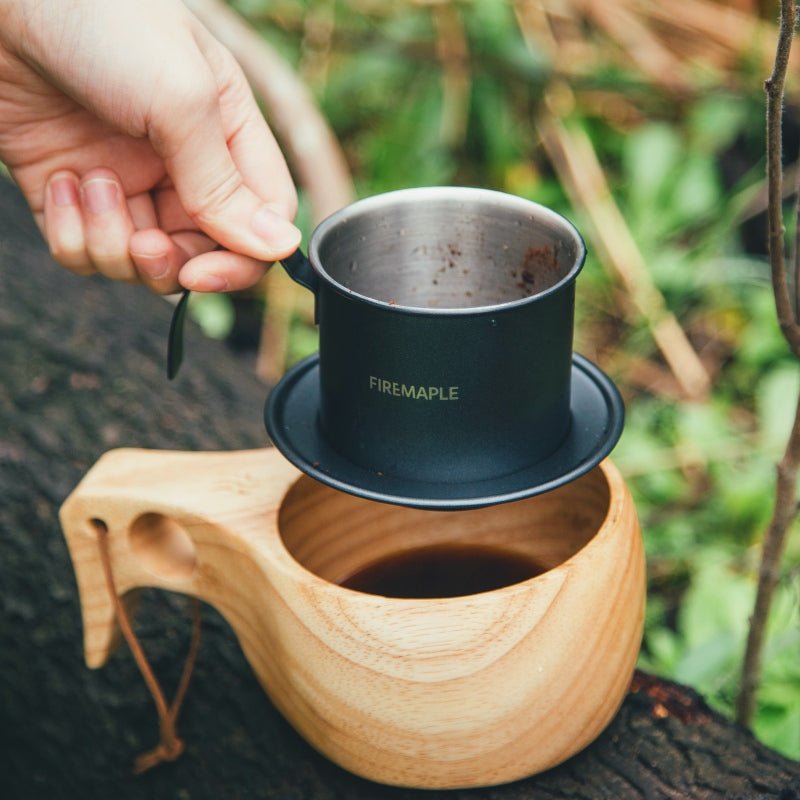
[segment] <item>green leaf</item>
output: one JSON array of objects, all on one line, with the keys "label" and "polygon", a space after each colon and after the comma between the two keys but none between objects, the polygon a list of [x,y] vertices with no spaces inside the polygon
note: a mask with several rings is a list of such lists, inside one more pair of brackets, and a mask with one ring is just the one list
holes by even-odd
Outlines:
[{"label": "green leaf", "polygon": [[686,493],[688,488],[685,478],[674,470],[663,470],[649,473],[640,477],[637,483],[639,490],[644,493],[650,503],[663,505],[678,502]]},{"label": "green leaf", "polygon": [[750,315],[750,321],[743,331],[739,339],[738,356],[745,362],[756,367],[767,365],[772,367],[780,358],[786,358],[789,352],[787,344],[781,333],[776,320],[774,301],[771,289],[766,284],[750,287],[747,305]]},{"label": "green leaf", "polygon": [[684,296],[695,287],[700,273],[700,266],[696,258],[686,249],[673,247],[659,242],[660,246],[652,248],[652,252],[647,252],[646,257],[650,271],[657,285],[662,291],[671,293],[680,297]]},{"label": "green leaf", "polygon": [[683,649],[682,644],[677,636],[671,631],[665,628],[657,628],[647,634],[646,641],[647,648],[650,654],[649,662],[652,667],[663,674],[673,675]]},{"label": "green leaf", "polygon": [[199,324],[205,335],[211,338],[221,339],[226,337],[231,330],[235,320],[235,314],[232,301],[228,294],[216,294],[193,292],[189,300],[188,310],[193,319]]},{"label": "green leaf", "polygon": [[755,586],[753,581],[732,571],[724,553],[706,551],[703,555],[703,560],[696,570],[679,612],[679,629],[690,647],[696,647],[719,636],[720,632],[729,633],[743,642],[754,597]]},{"label": "green leaf", "polygon": [[719,525],[726,527],[737,541],[746,546],[758,535],[762,532],[768,520],[772,508],[774,479],[774,461],[759,451],[752,452],[754,445],[740,435],[742,448],[745,452],[750,451],[746,456],[725,460],[715,466],[716,482],[719,494]]},{"label": "green leaf", "polygon": [[761,378],[756,388],[756,406],[758,415],[761,444],[766,451],[777,455],[785,448],[793,422],[800,384],[800,371],[795,364],[783,364],[774,369]]},{"label": "green leaf", "polygon": [[715,153],[730,145],[745,126],[751,122],[750,114],[752,107],[744,98],[728,94],[711,94],[697,102],[690,110],[687,118],[692,143],[696,147],[710,153]]},{"label": "green leaf", "polygon": [[681,444],[706,454],[712,453],[721,449],[724,444],[731,441],[733,436],[724,405],[720,401],[711,401],[705,405],[695,404],[688,404],[680,407],[677,425]]},{"label": "green leaf", "polygon": [[655,471],[672,467],[674,462],[672,450],[650,432],[629,422],[615,450],[614,458],[616,463],[624,473],[639,473]]},{"label": "green leaf", "polygon": [[319,350],[319,333],[318,328],[309,326],[298,321],[293,324],[290,330],[290,335],[287,359],[287,366],[289,366]]},{"label": "green leaf", "polygon": [[626,140],[623,155],[626,183],[628,187],[630,207],[634,210],[641,205],[652,206],[657,204],[659,194],[663,191],[678,165],[681,158],[681,146],[679,137],[671,126],[660,123],[648,123],[631,132]]},{"label": "green leaf", "polygon": [[756,735],[769,746],[788,757],[795,759],[800,759],[800,692],[795,692],[784,697],[786,703],[777,708],[767,709],[760,708],[754,726]]},{"label": "green leaf", "polygon": [[729,631],[721,631],[686,650],[674,669],[674,675],[677,680],[698,687],[717,687],[724,682],[741,651],[741,641]]},{"label": "green leaf", "polygon": [[721,202],[721,188],[715,162],[711,157],[697,154],[689,156],[677,178],[673,193],[671,206],[676,223],[696,224],[699,218],[705,217],[715,211]]},{"label": "green leaf", "polygon": [[369,154],[373,170],[373,190],[382,191],[413,186],[445,184],[451,182],[454,162],[440,138],[442,101],[440,84],[436,72],[428,72],[418,76],[414,83],[406,88],[406,93],[397,107],[392,130],[370,144]]},{"label": "green leaf", "polygon": [[508,165],[519,158],[522,151],[521,140],[513,113],[512,105],[507,94],[507,88],[498,81],[480,75],[475,78],[472,85],[469,142],[469,149],[475,152],[474,158],[484,162],[489,170],[497,175],[502,175]]},{"label": "green leaf", "polygon": [[[464,21],[470,33],[476,49],[486,52],[494,52],[499,55],[506,55],[515,51],[522,44],[519,29],[514,16],[512,4],[490,0],[471,0],[467,11],[464,15]],[[536,54],[527,53],[527,59],[536,58]]]}]

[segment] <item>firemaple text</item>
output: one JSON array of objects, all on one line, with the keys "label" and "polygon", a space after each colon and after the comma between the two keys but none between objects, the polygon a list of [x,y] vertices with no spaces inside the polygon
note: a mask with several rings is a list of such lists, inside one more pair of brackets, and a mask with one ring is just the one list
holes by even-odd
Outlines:
[{"label": "firemaple text", "polygon": [[381,393],[403,398],[419,400],[430,400],[455,401],[459,399],[459,386],[428,386],[412,385],[369,376],[369,389]]}]

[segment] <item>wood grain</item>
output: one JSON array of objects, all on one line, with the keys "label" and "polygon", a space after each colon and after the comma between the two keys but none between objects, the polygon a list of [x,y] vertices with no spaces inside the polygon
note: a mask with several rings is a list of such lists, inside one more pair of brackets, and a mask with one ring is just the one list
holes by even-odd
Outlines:
[{"label": "wood grain", "polygon": [[[301,475],[274,450],[213,453],[125,450],[105,454],[63,505],[60,515],[80,590],[86,662],[94,668],[106,662],[114,635],[113,611],[103,583],[93,518],[107,525],[113,565],[120,594],[144,585],[192,594],[215,606],[231,624],[256,675],[280,711],[312,745],[349,771],[382,783],[429,788],[462,787],[503,783],[550,768],[586,746],[603,730],[618,708],[629,685],[641,637],[644,603],[644,562],[639,527],[628,489],[609,460],[577,481],[548,494],[515,503],[464,512],[433,512],[379,504],[337,492]],[[551,568],[536,578],[491,592],[463,597],[422,600],[387,598],[343,589],[335,582],[381,556],[420,545],[452,543],[492,544],[526,553]]]}]

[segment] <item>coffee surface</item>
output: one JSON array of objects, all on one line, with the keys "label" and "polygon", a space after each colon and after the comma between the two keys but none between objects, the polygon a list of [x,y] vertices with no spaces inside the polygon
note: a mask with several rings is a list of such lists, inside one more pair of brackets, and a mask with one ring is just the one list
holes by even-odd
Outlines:
[{"label": "coffee surface", "polygon": [[343,587],[366,593],[399,598],[431,598],[454,597],[489,591],[524,581],[546,571],[544,567],[525,554],[487,545],[435,545],[397,553],[366,565],[340,583]]}]

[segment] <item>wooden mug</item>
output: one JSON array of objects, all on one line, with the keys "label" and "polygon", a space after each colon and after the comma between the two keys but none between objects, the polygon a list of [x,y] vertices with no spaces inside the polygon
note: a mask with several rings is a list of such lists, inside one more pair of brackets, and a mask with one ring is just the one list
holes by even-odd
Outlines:
[{"label": "wooden mug", "polygon": [[[549,493],[505,505],[458,512],[436,512],[386,505],[344,494],[305,477],[272,449],[222,453],[193,453],[123,449],[104,454],[62,506],[61,519],[77,578],[82,608],[86,664],[94,668],[106,663],[116,625],[97,546],[97,525],[105,526],[119,595],[140,586],[159,587],[196,596],[216,607],[233,627],[252,668],[277,708],[315,748],[349,771],[381,783],[424,788],[472,787],[507,782],[548,769],[585,747],[605,728],[623,700],[634,668],[642,633],[645,591],[644,560],[639,527],[629,490],[609,459],[577,480]],[[489,592],[450,598],[402,599],[363,593],[338,586],[341,580],[374,561],[425,545],[487,545],[529,556],[547,569],[536,577]]]}]

